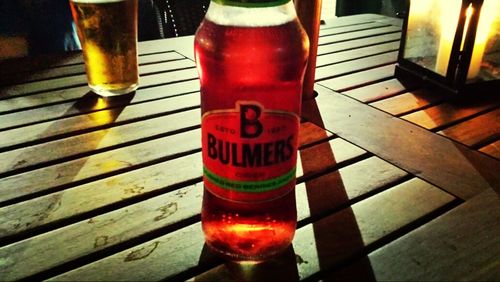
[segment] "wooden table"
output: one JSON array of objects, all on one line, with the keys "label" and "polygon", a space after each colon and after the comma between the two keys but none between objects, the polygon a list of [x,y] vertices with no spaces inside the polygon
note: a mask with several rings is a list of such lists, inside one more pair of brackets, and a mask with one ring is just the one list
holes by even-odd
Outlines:
[{"label": "wooden table", "polygon": [[359,15],[326,21],[321,30],[317,72],[317,99],[304,103],[297,188],[298,229],[292,247],[280,257],[259,265],[243,266],[223,262],[206,249],[199,222],[202,190],[201,177],[199,87],[192,51],[193,36],[140,43],[141,87],[134,96],[108,100],[98,99],[87,87],[81,55],[76,53],[47,57],[9,61],[0,65],[0,280],[179,280],[213,281],[224,280],[362,280],[500,280],[500,203],[498,195],[500,183],[500,157],[499,98],[481,96],[459,103],[438,92],[402,83],[393,77],[401,32],[401,21],[376,15]]}]

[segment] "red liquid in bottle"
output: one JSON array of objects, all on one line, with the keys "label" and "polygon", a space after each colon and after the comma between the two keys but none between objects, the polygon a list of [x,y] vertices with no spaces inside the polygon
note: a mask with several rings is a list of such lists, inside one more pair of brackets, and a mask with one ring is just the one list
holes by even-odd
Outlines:
[{"label": "red liquid in bottle", "polygon": [[206,18],[198,29],[195,40],[195,53],[201,85],[202,123],[202,143],[205,186],[202,211],[202,224],[208,246],[216,252],[232,260],[259,261],[279,253],[289,246],[293,238],[296,226],[295,185],[295,172],[302,84],[308,51],[308,39],[296,18],[283,24],[259,27],[219,25]]}]

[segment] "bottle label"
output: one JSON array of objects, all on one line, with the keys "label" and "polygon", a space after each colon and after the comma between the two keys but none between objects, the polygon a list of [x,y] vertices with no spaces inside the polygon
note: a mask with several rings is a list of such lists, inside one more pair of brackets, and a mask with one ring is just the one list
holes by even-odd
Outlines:
[{"label": "bottle label", "polygon": [[287,3],[291,1],[292,0],[238,0],[212,0],[212,1],[222,5],[230,6],[243,7],[268,7],[279,6]]},{"label": "bottle label", "polygon": [[204,114],[202,118],[202,145],[204,168],[204,186],[217,196],[227,199],[246,201],[255,201],[272,199],[283,195],[290,191],[294,186],[299,123],[299,117],[293,113],[281,111],[268,110],[255,101],[241,101],[236,103],[235,109],[211,111]]}]

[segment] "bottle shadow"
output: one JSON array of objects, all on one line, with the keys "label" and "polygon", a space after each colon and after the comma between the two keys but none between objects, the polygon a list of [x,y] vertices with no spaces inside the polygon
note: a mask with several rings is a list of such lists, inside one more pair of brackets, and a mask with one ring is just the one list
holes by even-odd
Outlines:
[{"label": "bottle shadow", "polygon": [[[314,241],[315,251],[314,263],[298,265],[301,280],[307,277],[311,278],[336,280],[337,275],[344,280],[352,280],[375,281],[375,277],[369,261],[363,261],[356,264],[355,271],[349,275],[345,272],[336,272],[364,254],[365,244],[354,213],[350,207],[351,201],[339,171],[336,169],[305,181],[305,185],[312,229],[312,233],[308,239]],[[300,153],[304,175],[314,173],[320,167],[337,167],[338,162],[335,156],[339,154],[332,147],[329,142],[324,142],[306,150],[301,150]],[[302,115],[305,119],[321,128],[325,128],[316,100],[312,99],[303,102]],[[311,250],[295,248],[297,255],[304,258],[310,255],[301,256],[302,252],[310,254]],[[324,137],[327,138],[327,131],[323,130]],[[307,246],[302,243],[296,245]]]},{"label": "bottle shadow", "polygon": [[[299,198],[306,194],[307,199],[297,199],[298,203],[306,201],[309,207],[305,218],[299,218],[298,227],[296,238],[291,246],[281,255],[272,259],[256,264],[240,264],[232,262],[224,262],[211,253],[206,246],[200,256],[198,267],[208,270],[194,277],[193,281],[296,281],[305,279],[350,280],[376,281],[369,259],[365,259],[366,251],[365,245],[353,211],[350,207],[351,202],[340,174],[336,168],[338,163],[335,157],[336,153],[329,142],[322,142],[299,151],[303,172],[305,176],[305,193],[296,193]],[[319,110],[314,99],[303,102],[303,115],[307,121],[314,123],[318,129],[314,134],[316,139],[325,140],[329,138],[329,133],[325,130]],[[317,173],[323,168],[334,168],[329,171]],[[313,231],[307,235],[307,230]]]},{"label": "bottle shadow", "polygon": [[[278,256],[262,262],[256,263],[240,263],[228,261],[224,262],[197,276],[192,280],[196,281],[205,281],[209,282],[214,281],[298,281],[299,279],[296,264],[296,257],[292,246],[291,246]],[[199,262],[201,264],[208,265],[220,262],[210,251],[205,244]]]}]

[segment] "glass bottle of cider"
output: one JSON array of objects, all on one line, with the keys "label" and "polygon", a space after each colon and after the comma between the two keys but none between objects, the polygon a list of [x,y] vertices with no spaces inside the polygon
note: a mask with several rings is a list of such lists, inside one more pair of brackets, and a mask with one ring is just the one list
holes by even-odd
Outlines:
[{"label": "glass bottle of cider", "polygon": [[195,55],[201,86],[203,179],[204,189],[202,212],[202,226],[207,244],[210,249],[226,258],[237,261],[262,261],[283,251],[290,245],[295,232],[297,217],[294,191],[301,103],[302,83],[308,55],[309,41],[297,17],[292,0],[212,0],[205,17],[197,31],[195,38]]}]

